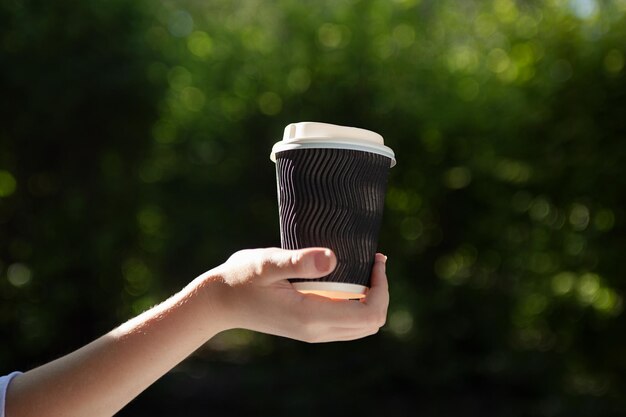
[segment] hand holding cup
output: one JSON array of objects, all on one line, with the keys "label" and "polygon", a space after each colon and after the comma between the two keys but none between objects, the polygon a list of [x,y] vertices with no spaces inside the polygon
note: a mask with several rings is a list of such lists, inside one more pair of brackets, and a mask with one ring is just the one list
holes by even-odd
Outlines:
[{"label": "hand holding cup", "polygon": [[371,271],[371,287],[365,297],[359,301],[335,300],[317,295],[298,292],[287,279],[296,276],[314,280],[335,270],[337,261],[333,252],[325,248],[308,248],[300,250],[285,250],[277,248],[267,248],[240,251],[231,256],[228,261],[211,272],[213,276],[218,276],[223,283],[219,298],[224,328],[242,328],[309,342],[323,342],[352,340],[375,334],[385,323],[389,298],[385,269],[386,257],[381,254],[376,254],[374,266]]}]

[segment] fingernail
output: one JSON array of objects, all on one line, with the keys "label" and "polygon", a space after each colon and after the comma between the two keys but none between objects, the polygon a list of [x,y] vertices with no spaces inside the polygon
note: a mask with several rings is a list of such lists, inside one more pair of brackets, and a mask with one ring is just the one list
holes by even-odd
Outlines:
[{"label": "fingernail", "polygon": [[386,255],[382,254],[379,254],[382,256],[379,259],[380,264],[382,264],[383,271],[386,271],[386,265],[388,257]]},{"label": "fingernail", "polygon": [[331,265],[331,261],[332,253],[330,250],[325,250],[324,252],[316,254],[314,261],[316,269],[320,272],[325,272],[329,270]]}]

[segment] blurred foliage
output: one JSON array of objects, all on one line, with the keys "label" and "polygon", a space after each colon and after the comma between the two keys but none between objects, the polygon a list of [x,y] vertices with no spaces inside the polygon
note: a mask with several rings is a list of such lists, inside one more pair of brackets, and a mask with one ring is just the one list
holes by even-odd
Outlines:
[{"label": "blurred foliage", "polygon": [[274,168],[267,155],[289,122],[310,120],[364,127],[380,132],[399,157],[391,174],[380,248],[388,256],[392,298],[388,323],[379,335],[358,342],[314,346],[242,331],[223,333],[131,404],[123,415],[194,415],[306,415],[377,414],[553,416],[622,415],[626,410],[626,329],[621,261],[625,247],[626,131],[626,0],[449,1],[415,0],[256,1],[110,1],[50,2],[6,0],[0,3],[0,326],[0,371],[33,367],[77,347],[160,300],[240,248],[279,245]]}]

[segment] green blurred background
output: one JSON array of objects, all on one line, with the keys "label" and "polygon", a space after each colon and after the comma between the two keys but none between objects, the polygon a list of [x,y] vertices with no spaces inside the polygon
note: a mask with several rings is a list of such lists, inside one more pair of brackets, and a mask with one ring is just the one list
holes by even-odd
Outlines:
[{"label": "green blurred background", "polygon": [[132,1],[65,1],[5,0],[0,5],[0,373],[26,370],[76,348],[163,299],[240,248],[279,246],[275,175],[268,153],[287,123],[311,120],[363,127],[381,133],[397,154],[398,164],[391,173],[379,249],[388,255],[391,302],[387,324],[378,335],[357,342],[313,345],[242,331],[221,334],[119,413],[124,416],[340,415],[603,416],[626,414],[626,326],[623,309],[626,236],[626,0],[451,1],[420,0]]}]

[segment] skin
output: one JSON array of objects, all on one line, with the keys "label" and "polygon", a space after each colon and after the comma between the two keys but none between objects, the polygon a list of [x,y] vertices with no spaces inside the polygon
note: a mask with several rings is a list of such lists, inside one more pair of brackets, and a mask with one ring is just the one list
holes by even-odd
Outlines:
[{"label": "skin", "polygon": [[286,279],[293,277],[316,278],[329,274],[336,266],[336,257],[329,249],[311,248],[293,251],[268,248],[238,251],[223,264],[201,275],[172,297],[72,353],[15,377],[9,386],[6,401],[6,417],[36,417],[112,416],[139,394],[216,334],[229,329],[242,328],[312,343],[353,340],[376,333],[385,323],[389,299],[384,255],[376,254],[371,279],[371,287],[366,297],[359,301],[341,301],[297,292]]}]

